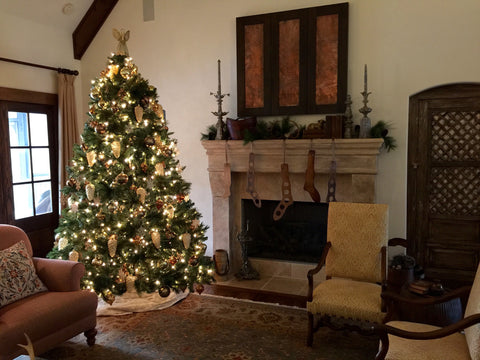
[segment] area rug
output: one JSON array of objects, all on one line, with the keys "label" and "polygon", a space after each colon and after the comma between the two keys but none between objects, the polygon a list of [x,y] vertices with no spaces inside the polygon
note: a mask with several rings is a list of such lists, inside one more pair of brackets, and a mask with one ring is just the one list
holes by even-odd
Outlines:
[{"label": "area rug", "polygon": [[40,356],[44,359],[51,360],[63,359],[76,360],[120,360],[153,359],[157,360],[204,359],[244,360],[256,359],[269,360],[289,359],[304,360],[350,360],[373,359],[378,345],[378,340],[350,332],[341,332],[322,329],[315,334],[313,348],[306,347],[307,314],[305,309],[275,305],[208,295],[190,294],[187,298],[166,309],[120,316],[97,317],[97,344],[90,348],[86,343],[84,335],[80,335]]}]

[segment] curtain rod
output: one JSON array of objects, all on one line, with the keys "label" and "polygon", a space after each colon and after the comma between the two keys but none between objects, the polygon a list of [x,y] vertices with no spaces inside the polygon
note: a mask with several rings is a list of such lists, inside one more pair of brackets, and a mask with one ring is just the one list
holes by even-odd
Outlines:
[{"label": "curtain rod", "polygon": [[63,68],[57,68],[38,64],[20,61],[6,58],[0,57],[0,61],[10,62],[13,63],[35,67],[51,70],[56,71],[59,73],[62,73],[76,76],[80,73],[76,70],[71,70]]}]

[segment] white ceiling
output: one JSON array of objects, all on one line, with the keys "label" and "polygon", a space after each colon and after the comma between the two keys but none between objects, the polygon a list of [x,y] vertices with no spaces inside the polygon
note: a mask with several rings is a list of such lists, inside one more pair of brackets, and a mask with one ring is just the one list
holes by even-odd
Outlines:
[{"label": "white ceiling", "polygon": [[[72,33],[75,29],[94,0],[0,0],[0,12],[8,13],[15,16],[46,25],[51,25],[57,27],[62,30]],[[65,14],[63,10],[66,4],[71,4],[71,12]]]}]

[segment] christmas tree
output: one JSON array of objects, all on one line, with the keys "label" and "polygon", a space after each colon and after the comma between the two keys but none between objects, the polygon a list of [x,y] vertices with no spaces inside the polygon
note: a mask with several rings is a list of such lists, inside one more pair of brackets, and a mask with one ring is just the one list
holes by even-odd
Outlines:
[{"label": "christmas tree", "polygon": [[128,53],[124,42],[109,59],[109,64],[91,84],[89,118],[85,125],[81,145],[75,144],[71,165],[67,170],[69,180],[62,191],[66,206],[62,212],[53,250],[49,253],[49,257],[74,260],[84,263],[86,270],[83,287],[94,291],[110,304],[115,300],[115,296],[130,291],[153,293],[157,290],[162,297],[168,296],[171,290],[177,292],[196,288],[200,293],[203,288],[202,284],[211,282],[213,278],[212,261],[205,256],[206,244],[205,227],[199,220],[200,216],[188,196],[190,185],[180,177],[183,169],[178,163],[176,143],[168,129],[163,108],[158,102],[156,89],[143,79]]}]

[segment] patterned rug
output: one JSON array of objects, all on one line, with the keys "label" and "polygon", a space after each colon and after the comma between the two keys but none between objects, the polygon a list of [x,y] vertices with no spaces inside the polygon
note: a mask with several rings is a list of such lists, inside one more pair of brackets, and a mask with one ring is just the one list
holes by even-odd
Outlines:
[{"label": "patterned rug", "polygon": [[378,340],[349,332],[335,332],[328,329],[321,329],[315,334],[313,348],[309,348],[305,345],[307,324],[307,315],[304,309],[266,304],[207,295],[190,294],[186,299],[167,309],[121,316],[98,317],[97,326],[98,332],[96,346],[89,348],[82,334],[40,356],[48,360],[66,359],[73,360],[112,360],[159,359],[163,360],[184,359],[208,359],[241,360],[257,359],[268,360],[288,359],[349,360],[373,359],[378,345]]}]

